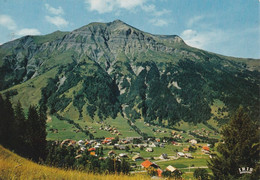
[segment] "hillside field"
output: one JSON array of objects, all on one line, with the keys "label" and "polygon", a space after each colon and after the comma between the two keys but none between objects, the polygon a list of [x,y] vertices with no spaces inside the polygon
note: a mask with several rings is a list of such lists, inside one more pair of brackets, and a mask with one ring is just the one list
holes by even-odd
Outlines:
[{"label": "hillside field", "polygon": [[0,179],[8,180],[15,179],[25,179],[29,180],[34,179],[56,179],[54,180],[64,179],[68,180],[72,179],[76,179],[80,180],[82,179],[87,180],[85,179],[106,180],[146,180],[151,179],[147,176],[143,175],[135,175],[131,176],[121,175],[111,175],[93,174],[70,170],[62,170],[57,168],[49,167],[37,164],[32,162],[13,153],[1,146],[0,147],[0,175],[1,175]]}]

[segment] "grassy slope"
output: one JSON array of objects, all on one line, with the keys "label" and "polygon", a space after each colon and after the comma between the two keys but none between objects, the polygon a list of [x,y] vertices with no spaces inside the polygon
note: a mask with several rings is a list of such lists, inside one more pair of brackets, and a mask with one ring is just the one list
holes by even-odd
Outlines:
[{"label": "grassy slope", "polygon": [[0,175],[1,175],[0,179],[91,179],[100,180],[98,179],[107,180],[117,180],[136,179],[138,180],[149,179],[149,177],[141,175],[130,176],[122,175],[102,175],[86,173],[77,171],[67,170],[63,170],[56,168],[49,167],[37,164],[30,161],[15,154],[4,148],[0,145]]},{"label": "grassy slope", "polygon": [[8,91],[15,90],[17,90],[18,94],[16,96],[12,96],[12,102],[15,103],[19,100],[21,103],[23,107],[27,108],[31,105],[38,105],[39,101],[41,98],[41,89],[47,85],[47,80],[50,78],[54,78],[57,72],[57,68],[54,68],[40,76],[36,77],[25,82],[21,84],[16,85],[6,90],[0,92],[2,94],[3,94]]},{"label": "grassy slope", "polygon": [[[86,129],[85,128],[93,134],[95,138],[106,137],[114,137],[117,135],[104,130],[98,129],[102,126],[104,127],[108,125],[115,128],[121,133],[120,138],[129,137],[136,137],[141,136],[137,132],[133,130],[131,126],[128,124],[126,119],[120,116],[115,119],[107,118],[102,124],[96,116],[93,121],[91,118],[87,118],[81,119],[75,118],[73,121],[78,124],[79,124],[82,129]],[[47,130],[48,134],[47,138],[50,140],[58,140],[56,139],[62,140],[67,138],[77,140],[89,138],[82,132],[76,132],[77,128],[65,121],[59,120],[56,116],[51,116],[47,122]],[[142,132],[146,133],[150,136],[159,138],[162,137],[171,137],[171,133],[172,129],[164,128],[157,126],[150,125],[150,126],[145,125],[142,120],[136,120],[135,124]],[[196,125],[187,123],[182,121],[177,125],[175,127],[182,131],[195,130],[200,130],[204,129],[213,132],[213,131],[203,124],[201,123]],[[191,139],[195,137],[190,136],[186,133],[178,131],[178,134],[182,135],[186,139]],[[211,120],[209,124],[218,129],[217,125],[215,121]],[[215,135],[211,133],[209,137],[212,138],[219,138],[219,135]],[[54,133],[49,130],[52,129],[57,129],[59,133]],[[167,132],[153,132],[152,129],[165,131]]]},{"label": "grassy slope", "polygon": [[70,32],[55,31],[54,33],[53,31],[53,33],[41,36],[33,36],[35,43],[40,44],[47,43],[45,42],[50,42],[56,39],[60,39],[64,36]]},{"label": "grassy slope", "polygon": [[[47,136],[47,140],[56,140],[73,139],[78,140],[87,138],[85,134],[82,132],[76,132],[77,128],[74,125],[70,124],[66,121],[59,120],[57,117],[53,116],[49,116],[48,118],[47,125],[47,132],[48,132]],[[54,132],[49,129],[59,130],[56,132]]]}]

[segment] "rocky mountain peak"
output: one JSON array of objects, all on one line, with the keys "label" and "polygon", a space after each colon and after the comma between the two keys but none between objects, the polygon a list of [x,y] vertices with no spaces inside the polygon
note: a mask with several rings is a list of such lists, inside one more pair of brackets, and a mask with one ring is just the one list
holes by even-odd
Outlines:
[{"label": "rocky mountain peak", "polygon": [[[250,71],[246,68],[251,64],[260,64],[258,60],[241,59],[227,57],[190,47],[184,43],[182,39],[175,35],[155,35],[137,29],[119,20],[108,23],[92,23],[71,32],[55,32],[51,34],[42,36],[27,36],[5,44],[0,47],[0,90],[8,91],[10,87],[15,99],[21,99],[22,103],[33,102],[45,102],[52,112],[58,112],[61,116],[79,119],[87,119],[97,116],[101,119],[105,119],[109,116],[115,118],[119,113],[130,119],[144,118],[147,122],[174,124],[182,120],[189,122],[203,122],[211,118],[226,118],[225,114],[231,114],[240,104],[254,110],[254,116],[258,115],[256,105],[259,101],[259,73],[255,71]],[[213,116],[211,106],[218,110]]]}]

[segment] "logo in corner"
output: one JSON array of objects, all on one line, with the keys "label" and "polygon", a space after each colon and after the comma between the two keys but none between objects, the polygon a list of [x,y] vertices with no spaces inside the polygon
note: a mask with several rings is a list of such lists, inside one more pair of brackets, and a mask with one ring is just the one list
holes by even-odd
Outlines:
[{"label": "logo in corner", "polygon": [[239,173],[242,174],[251,174],[253,172],[253,168],[245,167],[241,167],[243,168],[239,168]]}]

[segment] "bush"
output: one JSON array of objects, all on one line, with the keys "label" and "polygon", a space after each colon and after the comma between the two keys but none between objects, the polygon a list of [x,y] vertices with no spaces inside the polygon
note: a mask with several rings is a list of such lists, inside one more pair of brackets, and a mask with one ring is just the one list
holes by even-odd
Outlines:
[{"label": "bush", "polygon": [[201,180],[208,180],[208,178],[209,176],[207,171],[208,170],[199,168],[195,170],[193,174],[194,178]]}]

